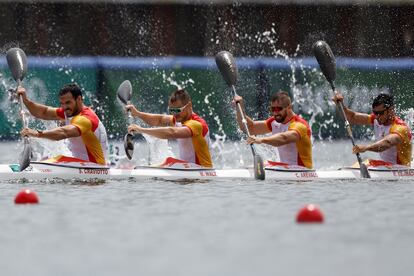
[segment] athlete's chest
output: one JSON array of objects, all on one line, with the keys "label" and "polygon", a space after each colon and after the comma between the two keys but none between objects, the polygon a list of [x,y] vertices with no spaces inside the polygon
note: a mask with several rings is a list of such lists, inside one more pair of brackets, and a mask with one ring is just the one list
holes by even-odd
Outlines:
[{"label": "athlete's chest", "polygon": [[278,133],[284,132],[288,130],[291,122],[289,122],[285,124],[276,122],[277,121],[273,121],[271,124],[272,128],[272,132],[273,134]]},{"label": "athlete's chest", "polygon": [[376,121],[375,120],[374,126],[374,130],[376,138],[380,138],[381,139],[388,135],[390,132],[390,128],[391,130],[392,125],[384,125],[380,124]]}]

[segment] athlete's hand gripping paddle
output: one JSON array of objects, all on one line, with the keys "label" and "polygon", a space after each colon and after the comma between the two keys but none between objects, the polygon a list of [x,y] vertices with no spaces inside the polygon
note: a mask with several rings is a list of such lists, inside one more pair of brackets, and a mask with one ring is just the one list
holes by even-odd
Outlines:
[{"label": "athlete's hand gripping paddle", "polygon": [[[120,101],[125,105],[129,105],[132,97],[132,86],[130,81],[128,80],[123,81],[118,88],[117,92],[117,96]],[[131,160],[133,155],[134,150],[133,135],[129,133],[127,133],[124,137],[124,147],[126,155],[129,160]],[[132,124],[132,117],[131,112],[132,111],[128,110],[128,125]]]},{"label": "athlete's hand gripping paddle", "polygon": [[[27,71],[27,59],[25,54],[23,50],[19,48],[10,48],[6,53],[6,58],[13,77],[17,83],[17,87],[19,87]],[[24,147],[22,152],[19,157],[20,172],[27,168],[30,164],[30,160],[32,151],[30,143],[28,136],[24,136]],[[27,124],[26,115],[23,107],[23,103],[22,96],[19,97],[20,107],[20,113],[22,117],[23,125],[24,128],[27,128]]]},{"label": "athlete's hand gripping paddle", "polygon": [[[329,45],[324,41],[317,41],[313,46],[313,51],[322,72],[330,84],[334,94],[337,93],[334,82],[336,77],[336,65],[335,58]],[[352,130],[346,116],[344,109],[343,102],[338,102],[337,106],[345,122],[345,127],[352,142],[353,146],[355,146],[355,141],[353,135]],[[366,166],[362,161],[360,154],[356,152],[357,159],[360,167],[360,171],[361,177],[366,178],[370,178],[369,172]]]},{"label": "athlete's hand gripping paddle", "polygon": [[[231,88],[233,92],[233,96],[236,96],[237,94],[235,86],[237,81],[237,68],[232,54],[226,51],[222,51],[217,53],[215,57],[216,64],[220,71],[222,76],[225,81]],[[254,144],[250,144],[254,160],[254,173],[255,179],[264,180],[265,178],[265,173],[263,165],[263,161],[260,155],[257,154]],[[251,136],[248,128],[246,119],[240,103],[237,103],[237,107],[240,113],[244,127],[248,136]]]}]

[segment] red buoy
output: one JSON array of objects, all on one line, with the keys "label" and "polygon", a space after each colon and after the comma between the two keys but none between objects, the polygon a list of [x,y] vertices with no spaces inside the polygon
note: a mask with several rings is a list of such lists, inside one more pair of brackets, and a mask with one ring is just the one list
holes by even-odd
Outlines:
[{"label": "red buoy", "polygon": [[299,211],[296,218],[297,223],[322,223],[324,219],[324,216],[322,212],[319,208],[319,207],[313,204],[308,204],[299,210]]},{"label": "red buoy", "polygon": [[35,204],[39,203],[39,200],[37,195],[35,192],[28,189],[23,189],[25,190],[21,190],[16,196],[14,202],[15,200],[15,204]]}]

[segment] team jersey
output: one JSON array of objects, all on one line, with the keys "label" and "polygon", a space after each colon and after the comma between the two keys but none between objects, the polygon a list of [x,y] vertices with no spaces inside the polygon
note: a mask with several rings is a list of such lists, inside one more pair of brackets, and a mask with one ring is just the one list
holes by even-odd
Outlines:
[{"label": "team jersey", "polygon": [[410,166],[411,162],[412,154],[412,145],[411,141],[412,137],[411,131],[407,124],[403,120],[396,116],[394,120],[391,125],[383,125],[379,123],[374,114],[371,114],[369,118],[369,122],[374,125],[374,130],[376,142],[382,139],[386,136],[390,134],[397,134],[402,139],[402,143],[399,144],[379,153],[382,160],[390,163],[395,164]]},{"label": "team jersey", "polygon": [[177,139],[178,144],[179,148],[179,153],[180,159],[206,167],[213,167],[209,146],[210,148],[210,141],[208,125],[206,123],[204,119],[200,118],[197,114],[193,113],[190,119],[186,121],[182,122],[176,122],[173,116],[173,124],[178,127],[187,127],[191,132],[191,137],[187,138],[181,138]]},{"label": "team jersey", "polygon": [[79,129],[80,136],[68,138],[68,147],[74,157],[77,158],[100,164],[106,164],[106,154],[108,146],[107,141],[107,136],[105,128],[95,113],[89,107],[84,107],[80,113],[72,117],[66,117],[63,108],[57,108],[56,111],[57,116],[65,120],[66,125],[70,124],[75,126]]},{"label": "team jersey", "polygon": [[266,120],[267,127],[272,134],[276,134],[288,131],[295,131],[299,136],[299,140],[295,143],[291,143],[277,147],[279,154],[280,162],[286,163],[290,165],[298,165],[303,166],[309,168],[313,168],[312,159],[312,149],[311,134],[311,130],[308,124],[304,119],[297,115],[294,115],[290,121],[286,123],[279,123],[272,117]]}]

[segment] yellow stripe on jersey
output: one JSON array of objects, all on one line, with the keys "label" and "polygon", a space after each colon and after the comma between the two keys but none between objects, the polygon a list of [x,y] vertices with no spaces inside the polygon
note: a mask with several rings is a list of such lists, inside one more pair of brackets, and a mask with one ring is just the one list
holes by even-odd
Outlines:
[{"label": "yellow stripe on jersey", "polygon": [[301,122],[305,120],[296,115],[291,122],[288,129],[297,132],[300,138],[296,143],[296,147],[298,152],[298,165],[304,166],[308,168],[313,168],[312,156],[312,152],[311,133],[310,129],[306,122]]},{"label": "yellow stripe on jersey", "polygon": [[100,164],[105,164],[105,159],[101,144],[98,138],[92,129],[92,123],[87,117],[80,115],[76,115],[71,119],[71,124],[76,126],[80,130],[81,138],[86,148],[88,155],[90,161]]},{"label": "yellow stripe on jersey", "polygon": [[411,165],[412,152],[411,135],[411,134],[410,130],[406,124],[399,122],[402,120],[395,120],[392,125],[390,129],[390,133],[399,135],[402,140],[402,143],[401,143],[396,146],[397,152],[397,164],[399,164],[409,166]]},{"label": "yellow stripe on jersey", "polygon": [[208,145],[206,140],[203,136],[208,135],[208,130],[207,126],[203,126],[201,122],[193,119],[191,119],[182,123],[183,126],[187,126],[192,132],[192,143],[194,148],[196,163],[202,166],[207,167],[212,167],[212,161]]}]

